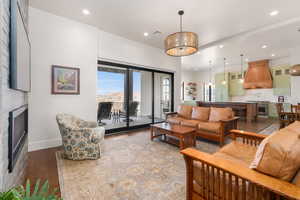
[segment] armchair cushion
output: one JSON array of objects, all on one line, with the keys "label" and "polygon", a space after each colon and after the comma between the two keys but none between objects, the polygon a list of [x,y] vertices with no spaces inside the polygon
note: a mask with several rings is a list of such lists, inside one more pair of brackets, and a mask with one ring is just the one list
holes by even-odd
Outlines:
[{"label": "armchair cushion", "polygon": [[203,121],[207,121],[209,120],[210,108],[208,107],[196,107],[196,106],[192,108],[192,119],[197,120]]},{"label": "armchair cushion", "polygon": [[191,119],[192,107],[193,106],[185,105],[180,105],[178,109],[178,116],[181,117],[188,119]]},{"label": "armchair cushion", "polygon": [[210,112],[209,121],[212,122],[219,122],[223,120],[227,120],[232,118],[234,117],[234,113],[232,109],[233,108],[217,108],[211,107]]},{"label": "armchair cushion", "polygon": [[290,126],[280,130],[272,134],[262,141],[257,150],[255,158],[251,164],[249,168],[255,169],[260,172],[270,175],[285,181],[291,181],[299,169],[300,167],[300,122],[296,122]]},{"label": "armchair cushion", "polygon": [[200,130],[212,132],[217,133],[219,133],[221,125],[221,123],[219,122],[199,122],[198,129]]}]

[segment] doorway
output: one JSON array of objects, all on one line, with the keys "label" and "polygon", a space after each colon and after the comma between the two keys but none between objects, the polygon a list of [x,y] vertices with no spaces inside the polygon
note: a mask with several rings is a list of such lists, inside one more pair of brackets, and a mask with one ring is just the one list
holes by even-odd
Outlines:
[{"label": "doorway", "polygon": [[98,119],[99,125],[104,127],[106,129],[106,133],[113,133],[132,129],[145,127],[151,124],[165,121],[166,113],[174,110],[174,89],[173,85],[174,79],[174,73],[126,65],[98,60],[97,84]]}]

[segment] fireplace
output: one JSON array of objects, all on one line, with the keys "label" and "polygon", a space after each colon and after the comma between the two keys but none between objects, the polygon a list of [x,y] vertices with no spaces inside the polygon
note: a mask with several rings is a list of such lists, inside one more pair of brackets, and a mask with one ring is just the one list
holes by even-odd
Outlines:
[{"label": "fireplace", "polygon": [[9,113],[9,135],[8,139],[9,147],[8,151],[9,155],[8,154],[9,162],[8,169],[10,173],[12,172],[20,154],[25,143],[28,133],[28,107],[29,106],[25,105],[21,107],[14,110]]}]

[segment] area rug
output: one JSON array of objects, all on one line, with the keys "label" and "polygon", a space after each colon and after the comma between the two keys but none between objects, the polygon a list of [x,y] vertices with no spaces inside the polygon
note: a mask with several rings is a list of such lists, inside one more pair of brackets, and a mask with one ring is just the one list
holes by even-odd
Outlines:
[{"label": "area rug", "polygon": [[[120,136],[111,138],[105,140],[103,153],[101,159],[94,161],[72,161],[62,159],[61,152],[57,152],[57,162],[61,193],[64,200],[165,200],[181,200],[185,199],[185,162],[177,147],[162,142],[158,140],[150,141],[149,131],[144,131],[137,134]],[[213,153],[220,149],[218,144],[203,140],[197,140],[196,149],[209,153]],[[269,126],[269,131],[276,129],[276,126]],[[225,143],[229,143],[231,139],[227,139]]]}]

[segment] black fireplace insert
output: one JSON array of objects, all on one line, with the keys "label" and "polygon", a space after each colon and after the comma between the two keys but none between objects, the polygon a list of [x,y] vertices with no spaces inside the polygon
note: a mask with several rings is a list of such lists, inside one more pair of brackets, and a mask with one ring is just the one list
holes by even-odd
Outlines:
[{"label": "black fireplace insert", "polygon": [[9,162],[8,169],[10,174],[12,172],[24,145],[28,134],[28,107],[29,106],[25,105],[14,110],[9,113],[9,128],[8,147],[9,147],[8,151],[9,155],[8,154]]}]

